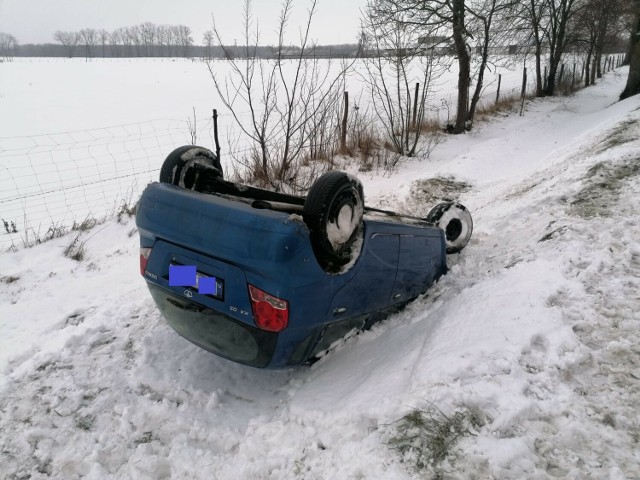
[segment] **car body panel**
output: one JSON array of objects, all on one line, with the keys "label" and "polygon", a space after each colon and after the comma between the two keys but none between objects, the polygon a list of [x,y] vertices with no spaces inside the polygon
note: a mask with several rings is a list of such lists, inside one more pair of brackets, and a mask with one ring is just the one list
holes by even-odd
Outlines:
[{"label": "car body panel", "polygon": [[[146,188],[138,205],[136,220],[142,247],[152,248],[143,274],[151,289],[154,300],[169,323],[178,333],[199,346],[235,361],[259,367],[280,368],[309,361],[309,356],[323,350],[349,330],[368,326],[422,293],[446,270],[445,245],[443,231],[426,223],[414,224],[365,218],[360,256],[340,274],[326,273],[317,262],[309,238],[309,232],[301,217],[284,212],[252,207],[249,202],[194,192],[168,184],[153,183]],[[276,334],[263,335],[257,331],[248,290],[248,283],[289,303],[289,320],[287,328]],[[195,265],[198,273],[222,279],[224,291],[223,299],[200,294],[196,287],[169,287],[169,267],[171,263],[178,265]],[[215,338],[215,330],[226,332],[227,338],[236,338],[245,345],[252,344],[248,336],[265,343],[265,350],[244,357],[229,343],[229,353]],[[226,321],[235,324],[226,330],[220,326]],[[208,320],[187,320],[198,315]]]}]

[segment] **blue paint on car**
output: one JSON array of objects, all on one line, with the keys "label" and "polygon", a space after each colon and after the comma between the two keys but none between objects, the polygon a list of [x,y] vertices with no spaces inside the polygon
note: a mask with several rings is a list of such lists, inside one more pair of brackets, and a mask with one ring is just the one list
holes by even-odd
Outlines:
[{"label": "blue paint on car", "polygon": [[[262,368],[282,368],[310,362],[337,340],[353,329],[365,329],[394,312],[425,291],[446,271],[446,245],[444,231],[427,222],[402,222],[391,218],[365,215],[360,252],[353,264],[336,273],[329,273],[319,264],[311,242],[309,229],[299,215],[263,208],[222,195],[204,194],[166,183],[153,183],[146,188],[138,204],[136,219],[141,244],[141,272],[159,309],[167,321],[179,334],[200,347],[236,362]],[[185,285],[172,285],[170,269],[176,266],[194,266],[201,286],[204,278],[206,289]],[[264,311],[278,322],[262,325],[258,317]]]}]

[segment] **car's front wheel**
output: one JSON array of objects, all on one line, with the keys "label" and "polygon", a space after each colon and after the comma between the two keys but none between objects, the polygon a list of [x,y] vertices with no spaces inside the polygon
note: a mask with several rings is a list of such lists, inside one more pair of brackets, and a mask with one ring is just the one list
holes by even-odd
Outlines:
[{"label": "car's front wheel", "polygon": [[317,260],[324,270],[331,273],[337,273],[358,255],[357,246],[361,238],[363,228],[364,196],[361,182],[343,172],[333,171],[324,174],[316,180],[309,191],[304,203],[303,212],[303,217],[310,231],[310,238]]},{"label": "car's front wheel", "polygon": [[473,229],[473,223],[471,215],[468,209],[460,203],[454,202],[447,202],[436,205],[427,215],[426,220],[444,231],[445,235],[446,249],[447,253],[457,253],[466,247],[471,237]]}]

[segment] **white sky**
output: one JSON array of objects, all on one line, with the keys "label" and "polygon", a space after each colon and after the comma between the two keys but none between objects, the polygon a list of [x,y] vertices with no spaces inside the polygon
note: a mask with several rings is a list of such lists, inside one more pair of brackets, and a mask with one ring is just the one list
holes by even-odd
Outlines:
[{"label": "white sky", "polygon": [[[226,43],[241,42],[241,24],[242,0],[43,0],[0,0],[0,31],[14,35],[20,43],[55,43],[53,35],[56,30],[78,31],[84,28],[104,28],[111,31],[119,27],[130,26],[148,21],[158,24],[181,24],[191,27],[195,44],[202,44],[202,34],[211,28],[213,15]],[[356,43],[361,11],[367,0],[318,0],[317,11],[312,29],[312,38],[321,44]],[[254,16],[259,20],[262,44],[276,44],[275,29],[281,6],[281,0],[253,0]],[[290,21],[288,42],[296,43],[299,29],[303,24],[311,0],[294,0],[294,10]]]}]

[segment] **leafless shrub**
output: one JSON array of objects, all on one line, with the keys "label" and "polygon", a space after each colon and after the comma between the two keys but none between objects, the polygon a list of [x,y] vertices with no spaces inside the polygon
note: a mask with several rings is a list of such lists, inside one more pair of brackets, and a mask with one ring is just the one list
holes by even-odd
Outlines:
[{"label": "leafless shrub", "polygon": [[423,134],[430,134],[434,135],[439,134],[443,131],[441,124],[435,119],[431,118],[424,118],[418,127]]},{"label": "leafless shrub", "polygon": [[79,238],[81,235],[77,235],[71,243],[67,247],[64,252],[64,256],[72,259],[76,261],[81,262],[85,257],[86,251],[85,246],[85,242],[81,242]]},{"label": "leafless shrub", "polygon": [[196,145],[197,143],[197,119],[195,111],[195,107],[191,107],[193,108],[193,118],[189,117],[187,119],[187,124],[191,140],[191,145]]},{"label": "leafless shrub", "polygon": [[361,98],[353,107],[348,117],[347,132],[346,152],[339,152],[343,154],[358,155],[364,161],[372,154],[374,149],[379,147],[382,143],[379,138],[379,133],[372,115],[368,106],[363,107],[359,106],[364,103]]},{"label": "leafless shrub", "polygon": [[75,221],[72,226],[72,231],[79,231],[83,232],[91,229],[97,225],[98,223],[97,219],[93,217],[87,216],[84,220],[79,223]]},{"label": "leafless shrub", "polygon": [[476,114],[479,119],[484,119],[500,114],[498,113],[516,111],[519,109],[522,99],[519,94],[512,94],[510,95],[506,95],[502,97],[496,102],[495,101],[489,102],[480,102],[477,109]]},{"label": "leafless shrub", "polygon": [[364,80],[369,89],[375,114],[380,122],[388,148],[401,155],[410,157],[417,154],[422,130],[418,127],[424,121],[426,101],[432,79],[439,74],[438,60],[434,54],[434,49],[427,50],[419,47],[419,36],[425,32],[408,21],[407,14],[398,11],[388,14],[384,22],[380,22],[378,7],[370,4],[364,19],[363,34],[365,48],[372,53],[365,59],[366,73]]},{"label": "leafless shrub", "polygon": [[28,248],[56,238],[64,236],[67,232],[67,227],[58,222],[52,223],[44,234],[41,234],[40,225],[36,231],[36,229],[28,225],[25,220],[26,227],[21,236],[21,240],[23,248]]},{"label": "leafless shrub", "polygon": [[[216,89],[224,104],[231,112],[243,135],[249,139],[252,145],[248,152],[235,158],[242,168],[235,171],[237,177],[249,179],[260,186],[278,191],[287,190],[296,191],[308,182],[298,180],[300,167],[317,159],[330,158],[337,144],[337,114],[341,91],[342,76],[351,64],[341,64],[336,73],[332,62],[326,63],[312,56],[313,49],[309,38],[310,26],[316,10],[316,0],[312,1],[298,48],[285,45],[286,29],[291,13],[293,0],[284,0],[279,20],[277,45],[274,49],[274,60],[260,60],[257,54],[260,32],[253,18],[251,0],[245,0],[243,18],[244,59],[235,59],[230,49],[224,45],[218,29],[214,26],[213,31],[217,42],[224,51],[232,72],[225,77],[220,77],[212,60],[207,63]],[[316,167],[313,171],[320,171],[327,167],[326,163]],[[245,116],[243,110],[250,111]]]},{"label": "leafless shrub", "polygon": [[126,201],[123,200],[119,209],[116,215],[117,223],[121,223],[124,216],[130,217],[135,216],[136,212],[137,204],[132,205]]},{"label": "leafless shrub", "polygon": [[447,415],[435,406],[431,405],[425,410],[415,409],[393,424],[394,433],[389,442],[389,446],[399,453],[403,462],[411,464],[419,471],[427,468],[436,469],[441,462],[450,455],[455,444],[462,437],[475,434],[476,429],[485,425],[488,419],[481,412],[466,408]]}]

